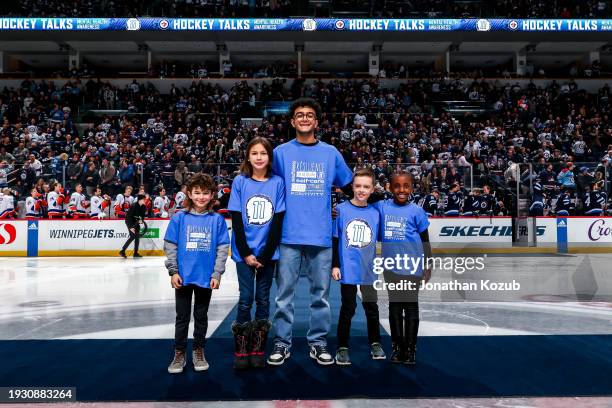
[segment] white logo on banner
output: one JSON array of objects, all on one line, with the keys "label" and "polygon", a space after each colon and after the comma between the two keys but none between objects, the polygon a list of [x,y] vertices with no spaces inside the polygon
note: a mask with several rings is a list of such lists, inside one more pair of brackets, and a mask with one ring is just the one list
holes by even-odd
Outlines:
[{"label": "white logo on banner", "polygon": [[141,24],[139,20],[135,18],[131,18],[129,19],[128,19],[126,24],[128,32],[129,31],[135,31],[140,30],[141,26]]},{"label": "white logo on banner", "polygon": [[317,24],[315,20],[311,19],[305,19],[303,22],[303,30],[306,31],[315,31],[317,27]]},{"label": "white logo on banner", "polygon": [[480,31],[488,31],[491,29],[491,25],[489,21],[485,19],[481,19],[477,21],[477,30]]}]

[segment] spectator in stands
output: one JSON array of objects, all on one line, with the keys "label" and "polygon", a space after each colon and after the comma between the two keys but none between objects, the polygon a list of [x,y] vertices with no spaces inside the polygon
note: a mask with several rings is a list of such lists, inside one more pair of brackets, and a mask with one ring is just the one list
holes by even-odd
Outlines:
[{"label": "spectator in stands", "polygon": [[116,174],[116,170],[112,163],[106,158],[104,158],[99,172],[100,180],[100,186],[102,190],[103,194],[114,195],[115,191],[114,185]]},{"label": "spectator in stands", "polygon": [[186,163],[183,161],[179,161],[176,168],[174,175],[174,179],[177,186],[182,186],[180,185],[186,184],[189,177],[189,174],[186,167]]},{"label": "spectator in stands", "polygon": [[86,166],[86,170],[82,174],[80,182],[86,190],[88,196],[92,196],[96,188],[99,184],[100,178],[100,174],[96,166],[94,161],[89,161]]},{"label": "spectator in stands", "polygon": [[129,185],[131,186],[134,185],[134,181],[135,177],[134,168],[133,164],[129,163],[127,159],[123,158],[120,162],[119,179],[122,189]]},{"label": "spectator in stands", "polygon": [[557,180],[560,185],[564,187],[568,190],[575,190],[576,188],[575,179],[573,171],[574,166],[572,162],[568,162],[567,164],[561,171],[557,176]]},{"label": "spectator in stands", "polygon": [[80,183],[81,177],[83,173],[83,164],[80,160],[79,154],[75,153],[72,157],[71,162],[67,165],[66,174],[66,183],[70,191],[74,191],[76,184]]},{"label": "spectator in stands", "polygon": [[10,168],[6,160],[1,160],[0,163],[0,189],[4,188],[8,186],[8,176],[10,172]]},{"label": "spectator in stands", "polygon": [[[525,170],[524,163],[539,163],[534,168],[539,174],[550,163],[550,177],[542,178],[543,189],[555,189],[561,164],[580,156],[580,141],[587,145],[583,159],[612,158],[612,132],[608,112],[609,87],[604,86],[594,94],[580,90],[575,82],[551,82],[548,86],[486,81],[476,78],[432,75],[428,78],[403,83],[396,89],[388,89],[374,80],[317,80],[306,86],[302,80],[286,84],[277,80],[254,85],[239,83],[227,89],[200,81],[185,89],[175,85],[168,94],[161,94],[154,86],[141,84],[124,87],[92,80],[83,85],[73,80],[65,84],[27,80],[18,89],[0,91],[0,106],[6,118],[1,129],[0,156],[5,150],[15,157],[17,169],[28,158],[17,178],[20,191],[28,193],[37,176],[52,173],[52,159],[66,153],[84,163],[93,160],[98,169],[104,157],[121,170],[121,161],[143,163],[141,172],[136,165],[134,169],[138,183],[141,177],[149,193],[162,174],[162,165],[169,152],[170,180],[176,185],[175,172],[180,161],[186,161],[189,173],[203,171],[216,176],[218,181],[231,182],[234,170],[231,166],[223,166],[223,174],[219,174],[217,163],[240,162],[243,156],[243,145],[257,135],[267,136],[275,146],[291,138],[289,120],[285,115],[269,116],[258,125],[243,125],[239,119],[246,113],[241,102],[253,95],[260,101],[292,99],[300,95],[312,96],[322,104],[325,112],[319,126],[320,139],[338,148],[347,163],[371,166],[384,160],[391,169],[411,162],[411,169],[418,169],[423,190],[435,186],[444,194],[448,188],[447,174],[454,173],[449,167],[458,167],[457,173],[463,177],[461,151],[468,163],[476,164],[479,158],[483,180],[499,177],[513,163]],[[103,106],[103,89],[109,89],[116,97],[117,108],[126,108],[130,104],[143,112],[156,112],[149,117],[112,116],[92,119],[95,125],[81,133],[69,122],[64,122],[70,104],[79,103],[66,96],[75,87],[80,89],[83,100],[95,106]],[[454,118],[443,112],[435,119],[429,112],[431,103],[440,97],[467,101],[472,90],[477,90],[480,97],[489,107],[502,100],[498,110],[485,120],[476,117]],[[168,106],[176,107],[181,98],[189,104],[185,114],[167,110]],[[602,160],[594,176],[609,170],[610,160]],[[376,180],[382,187],[391,170],[384,169]],[[46,123],[54,114],[59,122],[51,127]],[[520,100],[529,107],[524,113],[518,109]],[[388,75],[397,70],[388,66]],[[202,111],[214,114],[201,116]],[[71,185],[67,175],[67,187]]]}]

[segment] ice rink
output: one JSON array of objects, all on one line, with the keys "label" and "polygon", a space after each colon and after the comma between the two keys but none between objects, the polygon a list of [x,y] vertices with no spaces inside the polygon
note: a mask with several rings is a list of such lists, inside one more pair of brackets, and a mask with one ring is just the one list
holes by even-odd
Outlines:
[{"label": "ice rink", "polygon": [[[160,339],[173,337],[174,321],[174,296],[161,257],[146,257],[140,260],[100,257],[80,258],[0,258],[0,340],[52,339]],[[420,298],[421,320],[420,336],[581,334],[612,334],[612,255],[593,254],[587,255],[548,256],[488,255],[486,263],[487,279],[518,279],[522,289],[516,293],[502,292],[485,298],[456,291],[422,293]],[[220,289],[214,293],[209,313],[209,336],[234,308],[238,297],[238,285],[233,262],[228,260],[227,270],[223,277]],[[382,326],[387,329],[386,292],[379,291],[379,300]],[[434,271],[431,283],[448,278],[448,274]]]},{"label": "ice rink", "polygon": [[[0,258],[0,340],[129,339],[172,339],[174,331],[174,296],[161,257],[146,257],[142,259],[98,258]],[[521,290],[510,293],[470,293],[460,290],[422,292],[420,305],[421,317],[420,336],[465,336],[612,335],[612,255],[592,254],[588,255],[489,255],[486,259],[486,278],[494,280],[515,279],[521,283]],[[404,404],[417,407],[541,407],[574,406],[595,407],[612,406],[612,398],[585,398],[580,399],[566,398],[539,398],[406,400]],[[227,319],[233,319],[232,312],[238,298],[238,286],[233,262],[229,262],[219,290],[214,293],[209,312],[209,337]],[[340,401],[286,402],[257,402],[257,406],[293,407],[356,407],[369,405],[368,400]],[[379,298],[382,327],[388,332],[388,311],[386,294],[382,291]],[[473,276],[452,274],[435,270],[431,283],[451,278],[473,281]],[[186,406],[181,404],[167,403],[125,403],[120,406]],[[380,401],[380,406],[398,406],[399,400]],[[339,299],[330,299],[333,308],[339,306]],[[108,404],[92,403],[94,407]],[[188,406],[199,406],[190,402]]]}]

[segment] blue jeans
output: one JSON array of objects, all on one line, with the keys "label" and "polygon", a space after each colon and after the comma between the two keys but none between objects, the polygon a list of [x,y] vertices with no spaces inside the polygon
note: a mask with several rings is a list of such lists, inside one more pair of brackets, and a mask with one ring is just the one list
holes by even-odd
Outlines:
[{"label": "blue jeans", "polygon": [[239,296],[237,316],[236,320],[238,324],[242,324],[251,321],[251,310],[254,300],[256,304],[255,320],[267,320],[269,316],[270,292],[276,261],[270,261],[264,268],[255,273],[255,270],[244,262],[237,262],[236,264],[239,286]]},{"label": "blue jeans", "polygon": [[303,267],[310,282],[310,323],[307,338],[309,345],[327,345],[327,337],[331,324],[331,312],[328,300],[331,277],[332,248],[321,247],[306,245],[294,245],[280,244],[280,256],[276,278],[277,289],[276,310],[273,321],[275,332],[275,344],[282,344],[290,348],[292,339],[292,327],[294,320],[294,296],[301,270]]}]

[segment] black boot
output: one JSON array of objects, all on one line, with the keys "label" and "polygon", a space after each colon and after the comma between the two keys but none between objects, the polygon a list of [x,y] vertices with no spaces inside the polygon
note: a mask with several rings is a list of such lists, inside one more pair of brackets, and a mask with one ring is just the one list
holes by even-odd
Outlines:
[{"label": "black boot", "polygon": [[404,363],[410,365],[414,365],[416,362],[416,348],[418,332],[419,323],[419,319],[407,319],[405,322],[406,343],[407,343]]},{"label": "black boot", "polygon": [[407,365],[414,365],[416,362],[416,344],[412,343],[408,343],[404,357],[403,363]]},{"label": "black boot", "polygon": [[389,319],[392,344],[392,353],[390,359],[391,363],[402,363],[404,359],[405,351],[404,323],[403,314],[403,310],[400,303],[390,303],[389,308]]},{"label": "black boot", "polygon": [[265,352],[268,335],[271,325],[269,321],[264,319],[260,320],[255,320],[252,325],[251,346],[249,356],[250,360],[250,364],[252,367],[259,368],[265,367]]},{"label": "black boot", "polygon": [[390,358],[390,362],[393,363],[403,363],[405,359],[405,348],[402,343],[392,343],[392,352]]},{"label": "black boot", "polygon": [[233,367],[237,370],[244,370],[250,368],[249,357],[249,344],[251,333],[251,322],[247,322],[243,324],[237,324],[235,321],[232,325],[232,330],[234,337],[235,348],[234,355],[234,362]]}]

